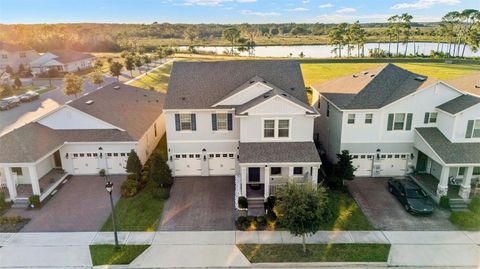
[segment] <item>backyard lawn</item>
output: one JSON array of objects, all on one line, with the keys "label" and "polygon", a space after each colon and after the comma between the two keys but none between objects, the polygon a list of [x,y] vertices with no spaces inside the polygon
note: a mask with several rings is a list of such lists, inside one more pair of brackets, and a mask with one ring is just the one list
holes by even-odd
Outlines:
[{"label": "backyard lawn", "polygon": [[252,244],[238,245],[239,248],[249,261],[253,263],[286,262],[387,262],[390,245],[382,244],[311,244],[307,245],[307,255],[303,253],[302,245],[298,244],[267,244],[260,245]]},{"label": "backyard lawn", "polygon": [[152,89],[161,92],[166,92],[167,87],[170,76],[170,72],[173,64],[173,61],[163,65],[159,68],[147,74],[140,79],[132,82],[129,85],[146,89]]},{"label": "backyard lawn", "polygon": [[113,245],[90,245],[90,251],[92,262],[94,266],[99,265],[110,265],[129,264],[138,256],[150,246],[148,245],[120,245],[118,249]]}]

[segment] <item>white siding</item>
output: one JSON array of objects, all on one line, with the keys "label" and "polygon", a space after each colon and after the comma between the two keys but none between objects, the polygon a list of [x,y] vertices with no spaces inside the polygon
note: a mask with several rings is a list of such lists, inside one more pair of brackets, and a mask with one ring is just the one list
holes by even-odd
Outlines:
[{"label": "white siding", "polygon": [[450,140],[452,140],[455,126],[455,117],[441,110],[436,110],[438,111],[437,118],[437,128]]},{"label": "white siding", "polygon": [[40,178],[44,176],[46,174],[53,169],[53,156],[49,156],[40,162],[36,165],[37,173],[38,177]]},{"label": "white siding", "polygon": [[305,115],[306,112],[304,108],[287,100],[282,97],[276,96],[248,110],[248,115]]},{"label": "white siding", "polygon": [[240,92],[218,103],[218,105],[240,105],[245,103],[253,99],[258,96],[263,94],[272,89],[272,88],[262,83],[259,82],[246,88]]},{"label": "white siding", "polygon": [[39,123],[44,125],[53,129],[112,129],[112,126],[93,117],[87,114],[81,112],[68,106],[65,106],[47,116],[43,118],[38,121]]},{"label": "white siding", "polygon": [[[280,115],[281,116],[265,115],[253,115],[246,117],[240,119],[240,142],[266,142],[275,141],[294,142],[313,141],[313,124],[314,118],[310,116],[302,115]],[[287,139],[286,138],[278,139],[263,139],[263,119],[290,119],[290,133],[291,137]]]},{"label": "white siding", "polygon": [[[158,117],[154,124],[151,125],[147,131],[138,142],[137,153],[142,163],[145,163],[150,155],[156,147],[158,143],[162,137],[165,133],[165,122],[164,113]],[[156,128],[157,135],[155,137],[155,124]]]},{"label": "white siding", "polygon": [[322,96],[319,101],[321,105],[319,111],[321,116],[315,119],[315,133],[318,133],[319,141],[324,150],[325,150],[330,161],[336,162],[336,154],[340,152],[341,147],[342,127],[343,117],[341,111],[337,109],[334,105],[330,104],[330,112],[328,117],[327,114],[327,100]]},{"label": "white siding", "polygon": [[477,105],[461,112],[456,115],[455,120],[455,126],[453,136],[453,142],[465,142],[469,143],[473,142],[478,143],[480,142],[480,138],[465,138],[468,120],[476,120],[480,119],[480,104],[477,104]]}]

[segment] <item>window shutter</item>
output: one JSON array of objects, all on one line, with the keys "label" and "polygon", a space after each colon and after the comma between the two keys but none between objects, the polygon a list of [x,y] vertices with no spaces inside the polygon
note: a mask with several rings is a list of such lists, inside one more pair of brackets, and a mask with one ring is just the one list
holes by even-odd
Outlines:
[{"label": "window shutter", "polygon": [[192,131],[196,131],[196,116],[195,114],[191,114],[191,125]]},{"label": "window shutter", "polygon": [[228,130],[232,130],[233,129],[232,116],[232,115],[233,114],[229,113],[227,115],[227,122]]},{"label": "window shutter", "polygon": [[465,138],[471,138],[472,136],[473,127],[474,123],[474,120],[469,120],[467,126]]},{"label": "window shutter", "polygon": [[411,130],[412,125],[412,121],[413,115],[412,113],[408,113],[407,115],[406,126],[406,130]]},{"label": "window shutter", "polygon": [[176,131],[180,131],[181,130],[180,125],[180,116],[179,114],[175,114],[175,125]]},{"label": "window shutter", "polygon": [[393,130],[393,126],[394,114],[389,114],[388,117],[387,130],[389,131]]},{"label": "window shutter", "polygon": [[215,131],[217,130],[217,114],[215,113],[210,114],[212,115],[212,130]]},{"label": "window shutter", "polygon": [[429,123],[429,114],[431,113],[427,112],[426,111],[424,119],[424,123],[427,124]]}]

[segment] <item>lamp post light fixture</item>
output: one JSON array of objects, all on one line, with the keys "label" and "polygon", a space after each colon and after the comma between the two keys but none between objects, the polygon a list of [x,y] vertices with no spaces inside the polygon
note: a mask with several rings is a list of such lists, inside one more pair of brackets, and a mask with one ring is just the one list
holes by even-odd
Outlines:
[{"label": "lamp post light fixture", "polygon": [[108,181],[105,186],[105,188],[108,193],[110,197],[110,201],[112,214],[112,224],[114,233],[115,245],[117,249],[118,247],[118,238],[115,220],[115,213],[113,200],[112,195],[113,187],[113,183],[109,181]]}]

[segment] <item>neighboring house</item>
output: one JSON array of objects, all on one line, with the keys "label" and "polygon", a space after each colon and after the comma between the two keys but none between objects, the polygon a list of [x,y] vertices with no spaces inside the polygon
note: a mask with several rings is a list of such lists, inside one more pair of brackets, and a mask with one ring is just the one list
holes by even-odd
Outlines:
[{"label": "neighboring house", "polygon": [[446,83],[407,71],[392,64],[387,64],[370,70],[324,82],[314,86],[313,104],[323,114],[315,122],[315,137],[320,143],[330,161],[336,162],[336,154],[344,150],[349,150],[356,168],[355,176],[377,177],[398,176],[413,172],[430,174],[435,179],[433,192],[439,197],[447,194],[449,181],[458,180],[461,184],[458,194],[465,199],[469,197],[472,179],[480,176],[480,99]]},{"label": "neighboring house", "polygon": [[95,57],[91,54],[66,49],[62,50],[48,51],[32,61],[31,61],[30,65],[33,73],[38,74],[45,72],[52,68],[56,68],[61,72],[76,72],[82,70],[89,69],[93,67]]},{"label": "neighboring house", "polygon": [[169,164],[175,176],[236,176],[236,194],[251,199],[263,199],[274,193],[276,186],[283,184],[288,180],[316,184],[321,161],[313,141],[313,131],[314,119],[320,115],[308,104],[306,92],[299,64],[295,61],[284,61],[252,60],[247,61],[195,62],[177,62],[173,65],[164,108],[168,141]]},{"label": "neighboring house", "polygon": [[113,83],[64,105],[36,120],[10,132],[0,137],[0,182],[5,192],[8,188],[8,196],[11,200],[24,199],[33,193],[41,196],[42,201],[67,174],[74,175],[97,175],[101,169],[105,169],[107,174],[124,174],[127,160],[129,153],[132,149],[136,151],[142,163],[145,163],[165,132],[163,112],[164,94],[117,83]]},{"label": "neighboring house", "polygon": [[0,72],[5,70],[7,66],[10,66],[16,73],[20,65],[22,65],[26,68],[28,68],[30,63],[33,59],[37,58],[39,54],[34,50],[30,48],[27,48],[17,45],[10,44],[0,41]]}]

